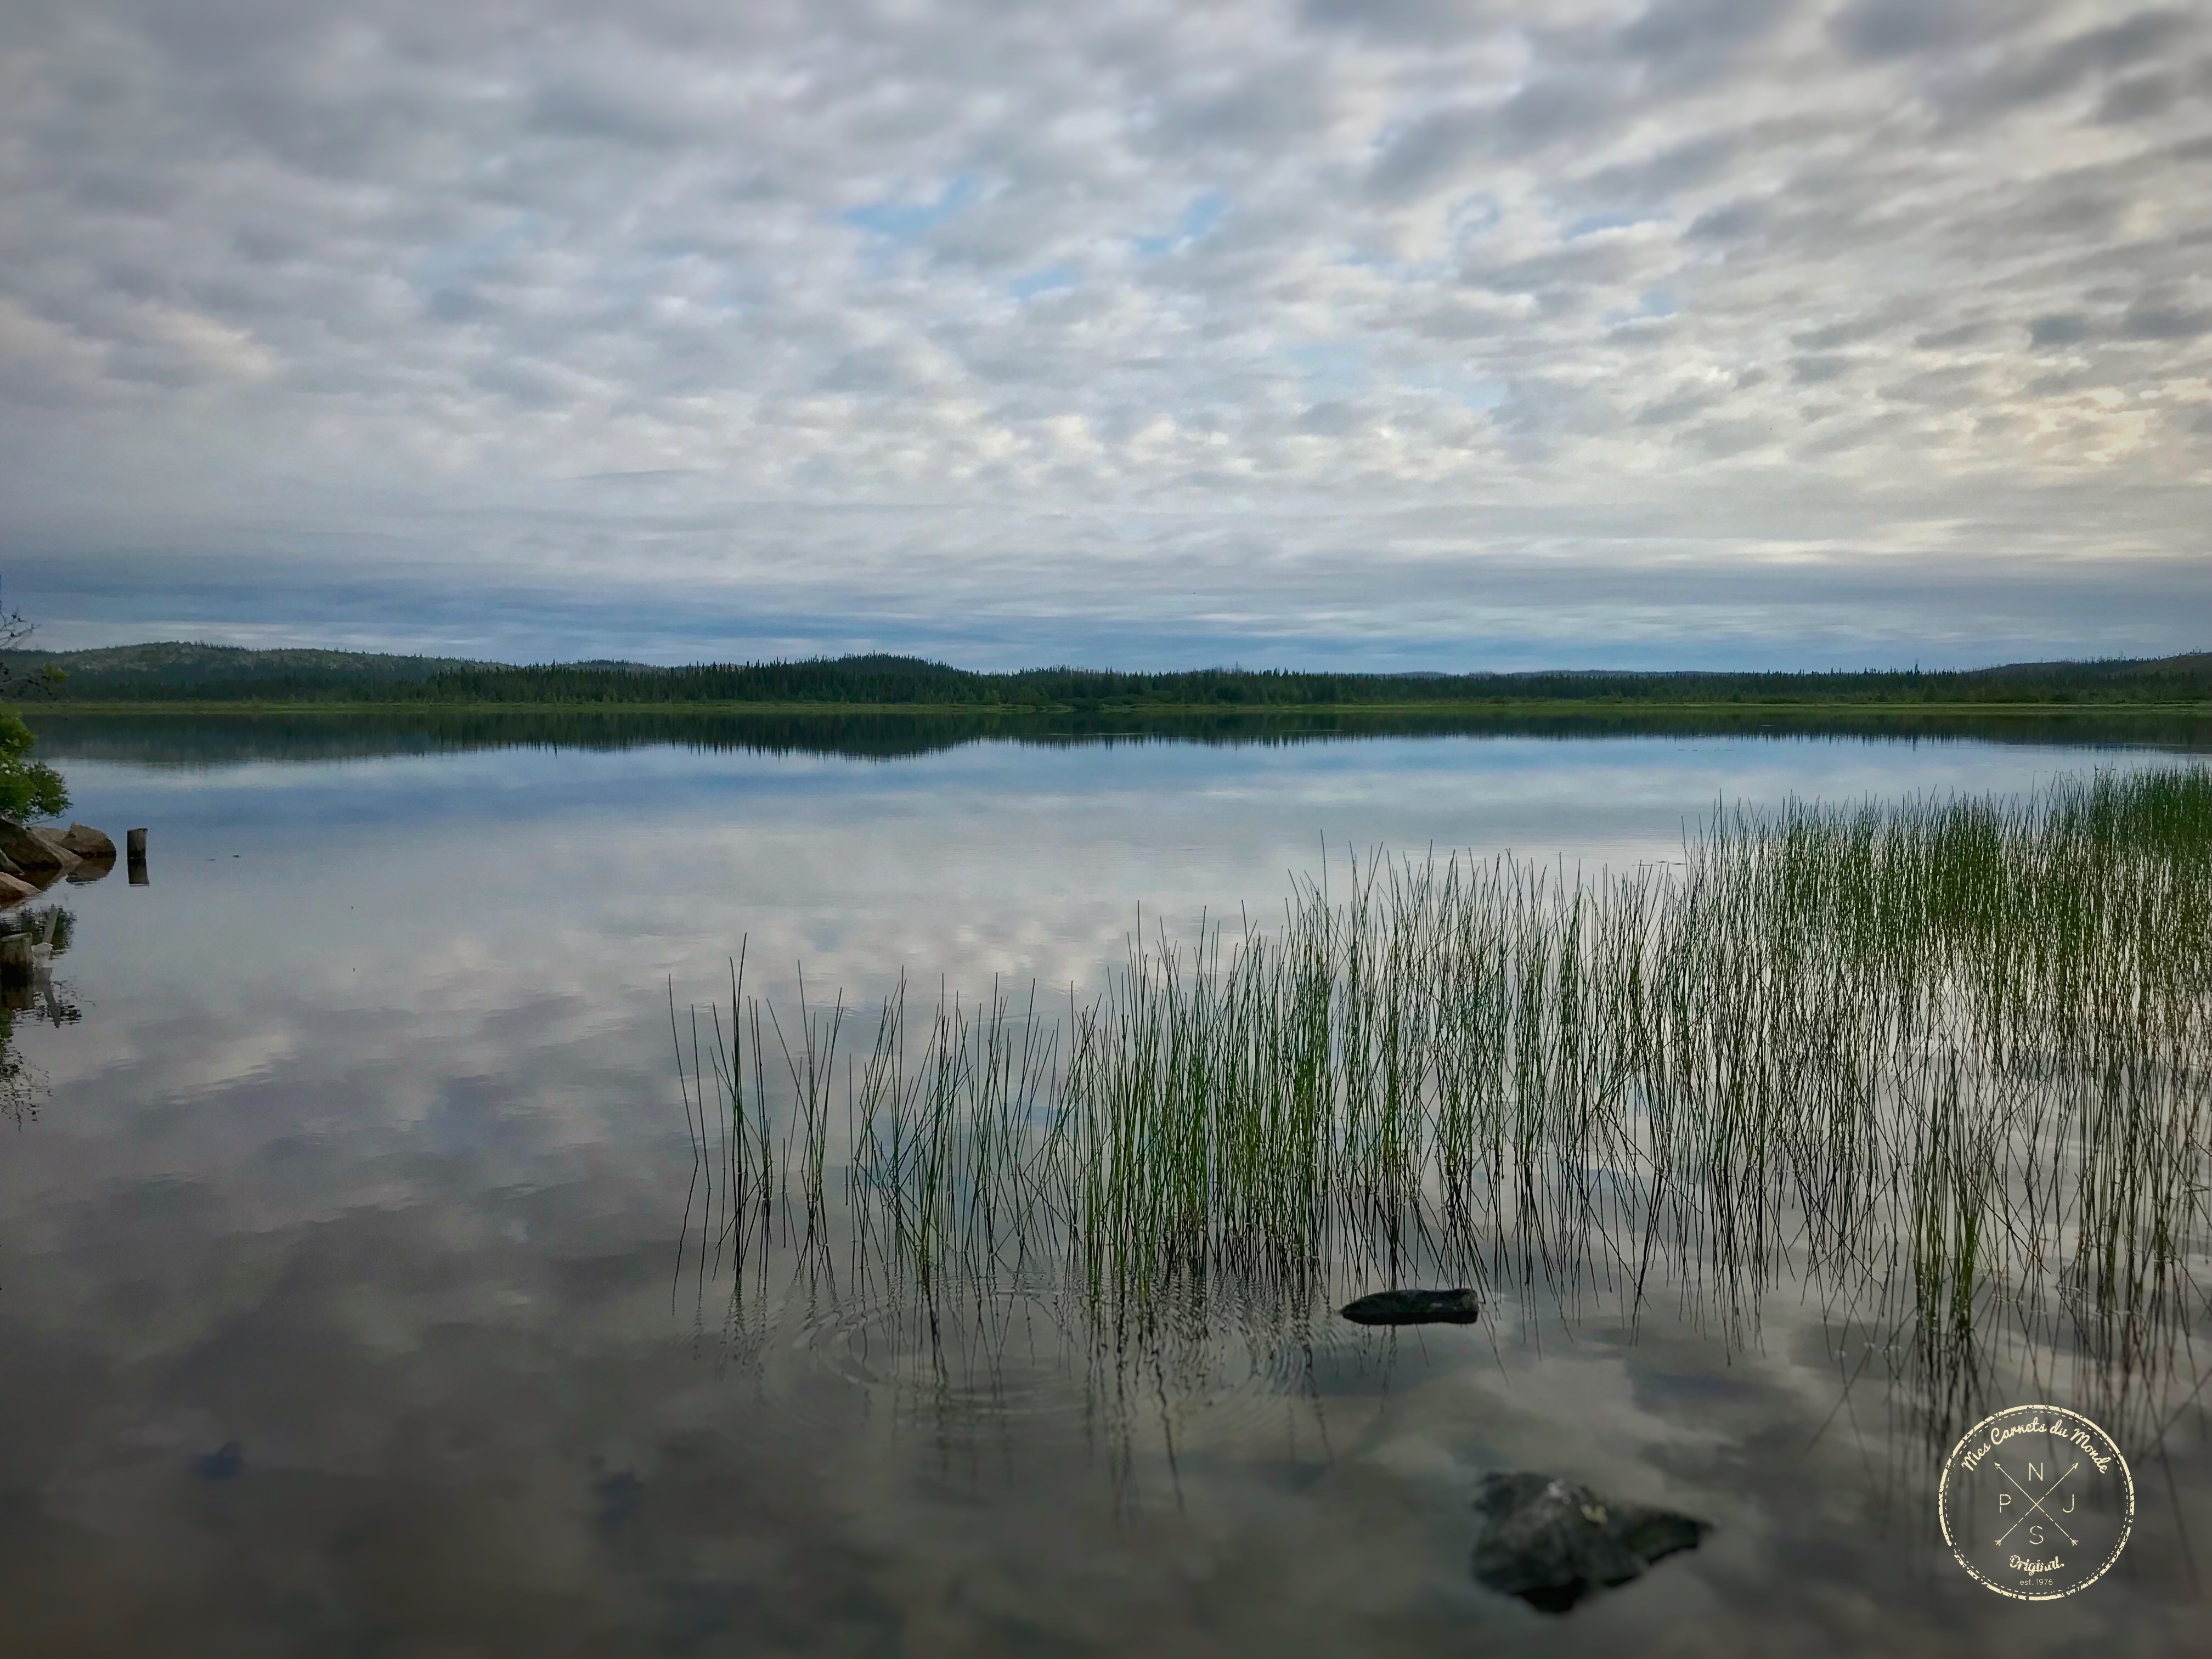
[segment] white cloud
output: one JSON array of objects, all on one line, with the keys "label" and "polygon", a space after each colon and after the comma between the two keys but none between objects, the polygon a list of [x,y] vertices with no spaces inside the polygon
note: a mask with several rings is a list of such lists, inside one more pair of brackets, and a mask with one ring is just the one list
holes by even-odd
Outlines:
[{"label": "white cloud", "polygon": [[[706,593],[742,637],[748,602],[906,619],[915,638],[998,608],[1081,641],[1104,578],[1133,641],[1183,624],[1194,569],[1226,598],[1223,638],[1291,638],[1325,655],[1431,637],[1463,587],[1514,591],[1529,559],[1585,571],[1573,605],[1530,590],[1481,639],[1702,638],[1721,615],[1689,585],[1608,611],[1597,595],[1662,581],[1685,545],[1744,586],[1771,644],[1851,636],[1873,654],[1947,636],[1960,602],[2062,643],[2080,613],[1963,599],[1957,581],[2004,568],[2015,596],[2068,590],[2051,559],[2191,557],[2212,469],[2212,293],[2199,275],[2212,186],[2212,34],[2191,11],[2076,3],[1790,5],[1771,0],[1554,4],[876,5],[541,5],[82,3],[16,6],[0,26],[0,556],[69,609],[75,572],[127,554],[155,587],[207,579],[209,554],[282,562],[293,592],[379,574],[403,635],[410,580],[559,588],[616,575],[633,594]],[[1842,618],[1863,577],[1931,520],[1957,526],[1877,623]],[[2106,610],[2081,649],[2179,647],[2187,630],[2152,584]],[[1428,515],[1421,561],[1391,551],[1406,515]],[[143,632],[111,602],[98,629]]]}]

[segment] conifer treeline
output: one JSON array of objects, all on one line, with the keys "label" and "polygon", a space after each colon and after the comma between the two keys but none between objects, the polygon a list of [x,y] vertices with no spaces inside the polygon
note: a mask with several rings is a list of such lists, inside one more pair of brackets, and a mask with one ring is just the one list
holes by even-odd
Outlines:
[{"label": "conifer treeline", "polygon": [[389,690],[392,698],[475,702],[654,704],[701,702],[948,705],[988,708],[1378,706],[1479,702],[2212,702],[2212,655],[2157,663],[2054,665],[1970,672],[1811,674],[1705,674],[1559,673],[1446,675],[1378,675],[1215,669],[1154,674],[1058,668],[999,674],[973,673],[915,659],[885,656],[672,669],[532,667],[449,672]]},{"label": "conifer treeline", "polygon": [[2017,665],[1972,671],[1786,673],[1545,672],[1500,674],[1352,674],[1218,668],[1157,674],[1064,668],[981,674],[916,658],[883,654],[750,664],[662,667],[622,662],[521,666],[320,653],[210,652],[198,668],[171,647],[158,667],[125,660],[125,653],[65,653],[48,659],[70,672],[58,694],[66,702],[369,702],[550,706],[723,704],[894,706],[1002,709],[1346,708],[1494,703],[1826,704],[2212,704],[2212,652],[2159,659]]}]

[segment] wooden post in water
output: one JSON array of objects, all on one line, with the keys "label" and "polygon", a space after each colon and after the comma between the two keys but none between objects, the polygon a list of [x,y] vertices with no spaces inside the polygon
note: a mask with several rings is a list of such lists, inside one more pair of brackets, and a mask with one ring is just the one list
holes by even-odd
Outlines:
[{"label": "wooden post in water", "polygon": [[149,885],[147,865],[147,829],[143,827],[128,829],[126,832],[126,849],[129,884],[136,886]]},{"label": "wooden post in water", "polygon": [[30,981],[32,969],[32,939],[27,932],[0,934],[0,983],[21,985]]}]

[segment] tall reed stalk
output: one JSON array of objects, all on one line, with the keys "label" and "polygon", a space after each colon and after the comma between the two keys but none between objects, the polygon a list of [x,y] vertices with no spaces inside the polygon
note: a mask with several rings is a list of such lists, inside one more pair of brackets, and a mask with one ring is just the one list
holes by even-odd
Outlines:
[{"label": "tall reed stalk", "polygon": [[1208,923],[1190,943],[1139,936],[1096,996],[1051,1012],[996,988],[980,1003],[944,999],[916,1031],[902,982],[847,1066],[843,1189],[828,1184],[835,1049],[846,1011],[802,1012],[793,1042],[767,1012],[791,1084],[772,1126],[757,1000],[733,969],[731,1008],[678,1029],[680,1070],[702,1148],[717,1135],[708,1206],[725,1245],[774,1212],[820,1237],[838,1207],[861,1256],[922,1284],[1048,1267],[1118,1322],[1212,1285],[1304,1307],[1346,1270],[1545,1290],[1564,1307],[1611,1295],[1633,1311],[1662,1282],[1747,1335],[1769,1286],[1797,1277],[1850,1317],[1880,1308],[1923,1370],[1930,1412],[1945,1423],[1972,1404],[1978,1336],[1995,1307],[2044,1306],[2124,1408],[2194,1302],[2188,1263],[2203,1250],[2212,1098],[2212,771],[2063,779],[2031,797],[1723,812],[1686,842],[1680,866],[1584,875],[1511,858],[1355,860],[1346,885],[1298,884],[1273,928]]}]

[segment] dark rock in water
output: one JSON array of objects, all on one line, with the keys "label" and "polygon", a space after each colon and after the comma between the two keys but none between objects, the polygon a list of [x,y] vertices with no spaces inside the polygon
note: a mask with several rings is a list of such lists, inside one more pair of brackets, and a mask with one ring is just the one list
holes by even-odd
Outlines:
[{"label": "dark rock in water", "polygon": [[1671,1511],[1633,1504],[1610,1504],[1581,1485],[1538,1473],[1486,1475],[1474,1501],[1486,1522],[1473,1559],[1474,1576],[1486,1587],[1522,1598],[1540,1610],[1563,1613],[1594,1591],[1629,1582],[1665,1556],[1697,1547],[1711,1524]]},{"label": "dark rock in water", "polygon": [[1472,1290],[1461,1288],[1449,1290],[1394,1290],[1373,1293],[1354,1300],[1341,1310],[1342,1317],[1364,1325],[1401,1325],[1443,1322],[1466,1323],[1478,1320],[1480,1307]]},{"label": "dark rock in water", "polygon": [[1673,1511],[1640,1505],[1621,1505],[1612,1508],[1617,1536],[1649,1566],[1672,1554],[1697,1547],[1705,1534],[1712,1530],[1711,1523]]},{"label": "dark rock in water", "polygon": [[0,873],[0,906],[11,906],[37,895],[41,890],[37,886],[14,875]]},{"label": "dark rock in water", "polygon": [[245,1449],[242,1443],[234,1440],[224,1443],[214,1452],[203,1455],[192,1460],[192,1472],[203,1480],[222,1482],[234,1480],[245,1468]]},{"label": "dark rock in water", "polygon": [[73,823],[58,837],[63,847],[84,860],[105,860],[111,862],[117,857],[117,848],[110,837],[95,829],[82,823]]}]

